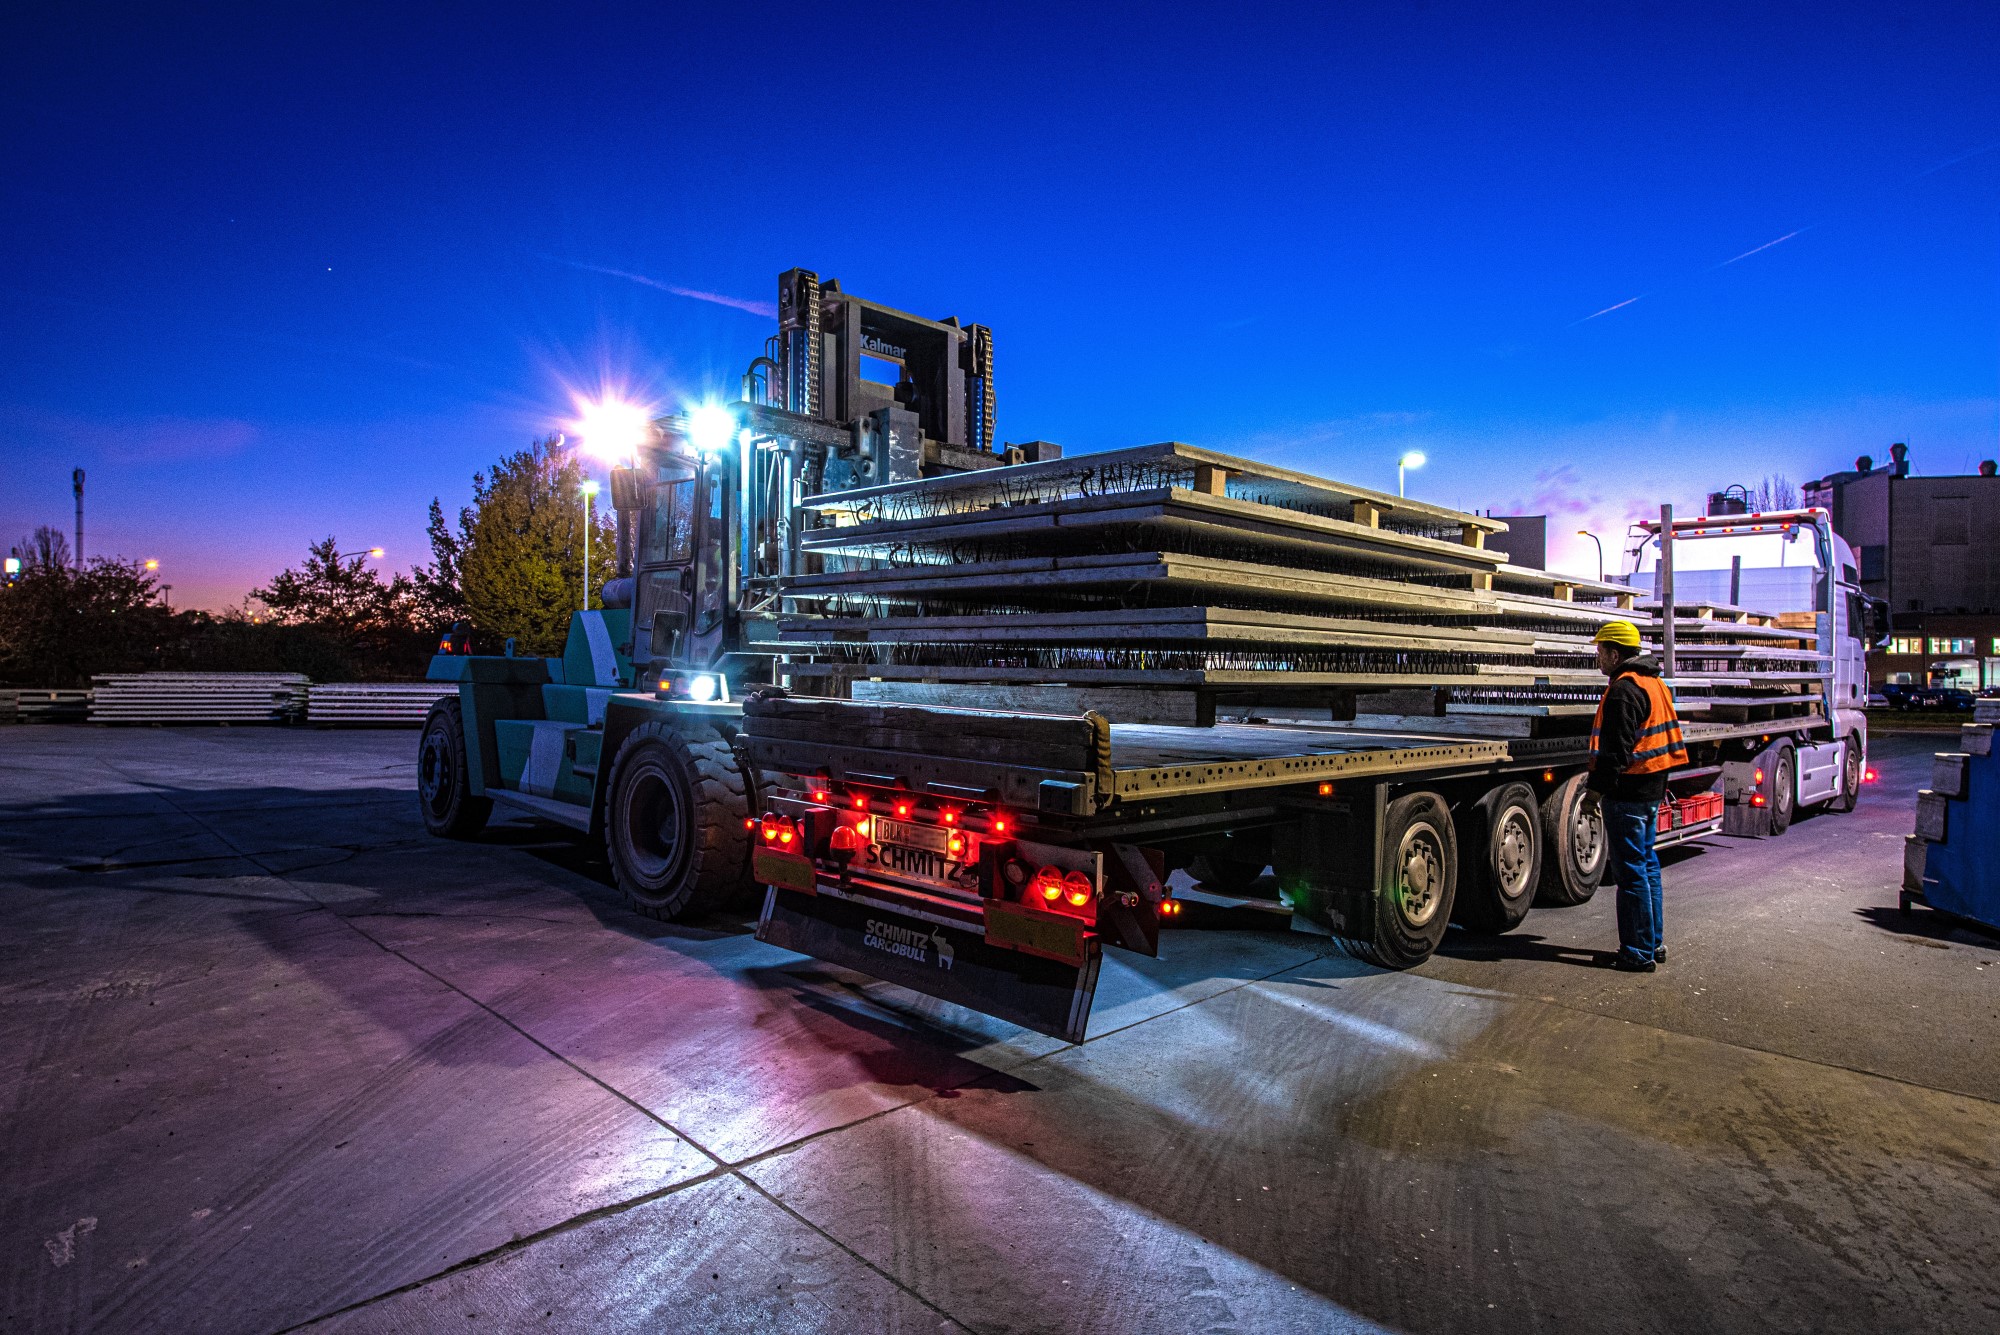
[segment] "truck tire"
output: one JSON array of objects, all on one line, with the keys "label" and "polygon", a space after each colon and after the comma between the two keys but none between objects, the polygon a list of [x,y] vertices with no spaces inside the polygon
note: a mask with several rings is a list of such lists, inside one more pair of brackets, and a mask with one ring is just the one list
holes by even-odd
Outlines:
[{"label": "truck tire", "polygon": [[1440,944],[1450,920],[1458,872],[1458,847],[1448,807],[1437,794],[1418,791],[1396,799],[1386,809],[1382,827],[1380,869],[1373,901],[1373,934],[1366,940],[1355,939],[1358,954],[1383,968],[1401,969],[1423,963]]},{"label": "truck tire", "polygon": [[1797,766],[1795,750],[1790,742],[1779,742],[1767,749],[1762,759],[1767,768],[1770,786],[1769,815],[1769,835],[1781,835],[1789,828],[1796,811],[1797,787]]},{"label": "truck tire", "polygon": [[1825,805],[1829,811],[1840,813],[1850,813],[1856,809],[1865,766],[1860,739],[1853,734],[1845,739],[1846,746],[1843,763],[1841,788],[1838,794]]},{"label": "truck tire", "polygon": [[1201,855],[1188,866],[1189,873],[1205,888],[1218,893],[1241,896],[1249,894],[1263,875],[1266,864],[1252,865],[1251,860],[1230,858],[1213,855]]},{"label": "truck tire", "polygon": [[484,828],[492,812],[492,799],[472,794],[460,699],[448,696],[434,704],[427,714],[419,742],[418,793],[420,812],[427,831],[434,836],[458,839],[470,838]]},{"label": "truck tire", "polygon": [[1608,849],[1601,809],[1595,802],[1585,802],[1587,774],[1578,773],[1557,786],[1539,808],[1542,824],[1542,854],[1537,903],[1554,906],[1573,906],[1588,902],[1601,882],[1608,862]]},{"label": "truck tire", "polygon": [[607,850],[618,886],[636,912],[665,922],[719,908],[748,892],[747,798],[744,777],[727,739],[712,730],[691,734],[655,721],[637,726],[620,745],[609,782],[605,827]]},{"label": "truck tire", "polygon": [[1491,934],[1504,933],[1521,923],[1535,898],[1541,873],[1542,847],[1542,820],[1532,788],[1516,781],[1495,788],[1463,812],[1460,873],[1456,902],[1456,920],[1470,931]]}]

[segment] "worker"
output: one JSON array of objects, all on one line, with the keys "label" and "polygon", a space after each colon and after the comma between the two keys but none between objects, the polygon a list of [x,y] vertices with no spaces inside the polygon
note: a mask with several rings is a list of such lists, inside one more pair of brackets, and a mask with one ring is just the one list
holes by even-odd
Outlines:
[{"label": "worker", "polygon": [[1600,800],[1612,872],[1618,888],[1616,905],[1620,947],[1612,967],[1629,972],[1653,972],[1667,957],[1663,941],[1661,869],[1655,846],[1658,808],[1665,794],[1667,772],[1688,761],[1672,697],[1655,661],[1642,654],[1638,628],[1628,620],[1607,622],[1594,636],[1597,666],[1610,680],[1591,727],[1592,765],[1586,788]]}]

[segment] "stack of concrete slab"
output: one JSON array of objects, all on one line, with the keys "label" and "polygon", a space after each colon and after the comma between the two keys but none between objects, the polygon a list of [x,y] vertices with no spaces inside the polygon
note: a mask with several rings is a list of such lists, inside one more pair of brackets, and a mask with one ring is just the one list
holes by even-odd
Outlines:
[{"label": "stack of concrete slab", "polygon": [[437,700],[457,694],[457,684],[448,682],[389,682],[385,683],[333,683],[312,685],[307,698],[306,722],[321,726],[420,726]]},{"label": "stack of concrete slab", "polygon": [[84,689],[45,689],[24,688],[0,691],[0,723],[64,723],[83,722],[87,716],[91,692]]},{"label": "stack of concrete slab", "polygon": [[[1645,620],[1627,587],[1514,565],[1500,549],[1505,523],[1178,444],[1166,444],[808,498],[819,525],[801,538],[807,568],[783,581],[777,636],[791,678],[831,682],[837,695],[858,680],[1196,690],[1249,698],[1281,693],[1439,688],[1488,707],[1593,698],[1603,684],[1592,663],[1591,634],[1610,618]],[[1689,645],[1715,651],[1687,659],[1690,693],[1797,692],[1799,675],[1825,670],[1797,652],[1796,638],[1741,620],[1720,631],[1712,618],[1691,629]]]},{"label": "stack of concrete slab", "polygon": [[159,673],[115,674],[95,676],[89,718],[94,723],[284,723],[296,720],[304,706],[309,679],[302,675],[283,673]]},{"label": "stack of concrete slab", "polygon": [[2000,930],[2000,757],[1993,753],[1994,728],[2000,721],[2000,700],[1980,700],[1975,707],[1975,722],[1962,726],[1958,750],[1934,755],[1931,787],[1920,791],[1914,833],[1907,837],[1901,906],[1905,912],[1915,903]]}]

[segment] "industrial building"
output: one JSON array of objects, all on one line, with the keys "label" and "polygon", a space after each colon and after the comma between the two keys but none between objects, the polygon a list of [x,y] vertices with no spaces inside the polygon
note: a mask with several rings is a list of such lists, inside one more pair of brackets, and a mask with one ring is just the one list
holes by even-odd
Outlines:
[{"label": "industrial building", "polygon": [[1857,458],[1854,469],[1831,474],[1804,487],[1804,503],[1830,509],[1835,530],[1857,551],[1863,592],[1888,604],[1891,634],[1887,647],[1870,655],[1870,685],[1901,683],[1957,686],[1971,690],[2000,686],[2000,481],[1994,460],[1983,461],[1975,474],[1913,475],[1907,444],[1891,445],[1889,462],[1879,467],[1869,455]]}]

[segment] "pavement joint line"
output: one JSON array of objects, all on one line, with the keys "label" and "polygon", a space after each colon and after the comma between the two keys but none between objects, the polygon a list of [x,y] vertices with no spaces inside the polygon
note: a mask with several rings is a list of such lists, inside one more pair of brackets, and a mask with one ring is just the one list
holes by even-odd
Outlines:
[{"label": "pavement joint line", "polygon": [[[298,889],[321,909],[382,951],[428,977],[493,1018],[527,1042],[688,1145],[716,1166],[707,1173],[635,1200],[634,1205],[700,1181],[733,1178],[901,1292],[959,1328],[968,1328],[937,1304],[771,1194],[699,1140],[531,1034],[497,1010],[375,936],[323,902],[304,885],[292,882],[288,875],[265,868],[266,875]],[[339,1309],[346,1312],[420,1286],[458,1270],[485,1263],[480,1257],[468,1258],[432,1277],[414,1281]],[[184,818],[200,825],[225,845],[238,848],[228,836],[157,789],[158,796]],[[510,1248],[508,1243],[481,1256],[489,1261]],[[338,1312],[308,1318],[307,1325],[327,1319]],[[263,865],[255,856],[238,852],[247,861]],[[572,1218],[587,1222],[593,1211]],[[550,1229],[561,1229],[571,1221],[560,1221]]]}]

